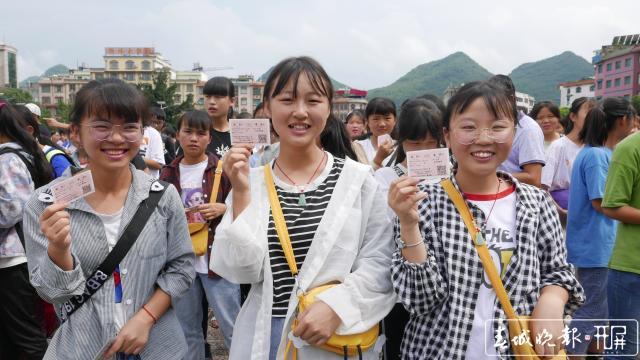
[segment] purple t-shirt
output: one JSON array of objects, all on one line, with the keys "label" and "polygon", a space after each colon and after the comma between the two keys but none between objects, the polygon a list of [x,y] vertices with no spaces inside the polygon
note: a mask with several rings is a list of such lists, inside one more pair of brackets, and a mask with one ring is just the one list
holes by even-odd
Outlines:
[{"label": "purple t-shirt", "polygon": [[511,151],[507,159],[501,165],[498,169],[510,173],[515,173],[522,172],[522,166],[527,164],[536,163],[545,164],[544,137],[542,130],[535,120],[519,111],[519,122],[516,131]]}]

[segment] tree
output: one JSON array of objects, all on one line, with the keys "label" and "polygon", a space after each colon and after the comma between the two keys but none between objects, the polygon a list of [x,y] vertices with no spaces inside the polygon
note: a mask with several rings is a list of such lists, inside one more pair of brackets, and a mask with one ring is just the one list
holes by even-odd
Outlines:
[{"label": "tree", "polygon": [[58,117],[62,122],[67,123],[70,121],[70,116],[72,109],[73,105],[71,104],[64,103],[63,101],[58,101],[56,109],[56,117]]},{"label": "tree", "polygon": [[637,113],[640,114],[640,95],[636,95],[631,98],[632,105],[633,105]]},{"label": "tree", "polygon": [[162,71],[154,73],[152,84],[138,84],[137,86],[144,94],[152,106],[161,106],[164,110],[166,114],[166,122],[175,126],[178,117],[181,112],[193,108],[194,99],[191,94],[187,96],[187,99],[179,104],[175,104],[175,98],[178,87],[178,84],[170,84],[170,73],[167,71]]},{"label": "tree", "polygon": [[15,104],[20,103],[29,103],[33,101],[32,95],[27,91],[21,89],[15,88],[0,88],[0,97],[4,98]]}]

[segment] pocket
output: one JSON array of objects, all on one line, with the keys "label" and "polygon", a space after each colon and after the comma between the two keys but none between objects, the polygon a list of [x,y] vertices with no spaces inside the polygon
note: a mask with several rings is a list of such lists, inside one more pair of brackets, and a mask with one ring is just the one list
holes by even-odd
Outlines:
[{"label": "pocket", "polygon": [[135,246],[137,250],[137,253],[141,258],[146,259],[158,257],[166,254],[167,250],[167,223],[166,218],[162,217],[156,210],[151,217],[143,229],[136,242]]}]

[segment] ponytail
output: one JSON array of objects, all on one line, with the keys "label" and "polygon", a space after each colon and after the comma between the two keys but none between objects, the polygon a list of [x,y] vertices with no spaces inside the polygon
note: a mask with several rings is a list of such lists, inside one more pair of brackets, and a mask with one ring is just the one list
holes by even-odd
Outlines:
[{"label": "ponytail", "polygon": [[604,99],[598,106],[591,109],[587,115],[584,126],[579,135],[579,139],[585,144],[593,147],[604,146],[610,132],[615,129],[616,121],[621,118],[635,115],[635,111],[629,101],[623,98],[612,97]]},{"label": "ponytail", "polygon": [[578,116],[580,110],[585,103],[591,104],[591,107],[595,106],[595,101],[586,97],[579,97],[573,101],[569,112],[566,117],[564,117],[561,121],[565,128],[565,133],[567,135],[573,131],[575,125],[574,124],[570,117],[572,113],[576,116]]}]

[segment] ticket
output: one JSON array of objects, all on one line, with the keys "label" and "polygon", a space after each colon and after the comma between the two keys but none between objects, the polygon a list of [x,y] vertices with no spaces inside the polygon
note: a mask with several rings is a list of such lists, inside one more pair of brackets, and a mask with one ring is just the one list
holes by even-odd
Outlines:
[{"label": "ticket", "polygon": [[247,144],[255,146],[264,145],[270,145],[270,123],[269,119],[230,119],[229,121],[231,142],[232,145],[243,144]]},{"label": "ticket", "polygon": [[389,142],[394,140],[392,138],[389,134],[383,134],[385,135],[378,136],[377,141],[379,146],[380,145],[381,145],[389,141]]},{"label": "ticket", "polygon": [[95,188],[91,171],[89,170],[85,170],[77,173],[71,177],[55,184],[51,186],[51,190],[55,203],[65,202],[68,203],[95,192]]},{"label": "ticket", "polygon": [[449,148],[439,148],[439,149],[412,151],[406,153],[407,161],[407,165],[409,176],[414,178],[426,180],[435,180],[445,178],[449,176],[451,169],[451,165],[449,159]]}]

